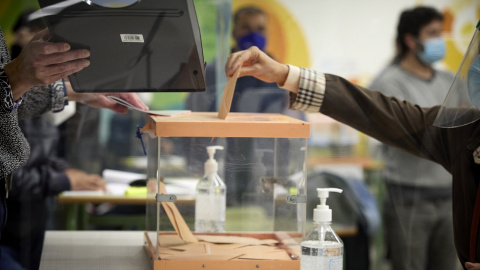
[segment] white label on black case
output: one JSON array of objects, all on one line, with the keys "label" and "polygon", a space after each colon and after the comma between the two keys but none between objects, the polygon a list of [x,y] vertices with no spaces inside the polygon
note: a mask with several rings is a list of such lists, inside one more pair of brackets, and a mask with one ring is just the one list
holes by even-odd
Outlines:
[{"label": "white label on black case", "polygon": [[122,42],[136,42],[143,43],[144,41],[143,35],[141,34],[120,34]]}]

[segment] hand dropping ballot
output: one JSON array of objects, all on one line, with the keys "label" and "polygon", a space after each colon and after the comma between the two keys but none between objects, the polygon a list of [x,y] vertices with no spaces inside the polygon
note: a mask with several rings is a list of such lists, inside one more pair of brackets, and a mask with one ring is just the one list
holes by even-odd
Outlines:
[{"label": "hand dropping ballot", "polygon": [[[238,68],[232,77],[228,79],[228,81],[225,87],[220,105],[219,111],[217,117],[224,120],[227,116],[230,110],[232,102],[236,84],[241,68]],[[113,96],[107,96],[109,99],[129,108],[130,109],[150,114],[168,117],[184,115],[192,112],[189,110],[143,110],[134,106],[128,102],[120,98]]]}]

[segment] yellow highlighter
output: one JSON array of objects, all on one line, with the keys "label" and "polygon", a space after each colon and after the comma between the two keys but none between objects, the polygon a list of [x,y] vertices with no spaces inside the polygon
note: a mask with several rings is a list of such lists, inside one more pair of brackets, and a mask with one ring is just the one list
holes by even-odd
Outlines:
[{"label": "yellow highlighter", "polygon": [[145,187],[130,187],[125,191],[125,195],[128,196],[146,196],[147,194],[147,188]]}]

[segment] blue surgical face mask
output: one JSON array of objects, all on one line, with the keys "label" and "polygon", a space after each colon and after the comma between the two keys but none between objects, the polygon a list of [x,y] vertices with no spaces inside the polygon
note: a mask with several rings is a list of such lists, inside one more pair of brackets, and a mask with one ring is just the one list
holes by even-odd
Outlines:
[{"label": "blue surgical face mask", "polygon": [[480,56],[476,56],[478,57],[474,60],[469,69],[467,77],[467,84],[469,95],[473,105],[480,109]]},{"label": "blue surgical face mask", "polygon": [[424,40],[423,47],[424,47],[423,51],[419,52],[417,52],[417,54],[421,61],[425,63],[426,64],[431,64],[444,58],[446,50],[446,45],[444,39],[439,37],[440,38],[432,38],[425,41]]},{"label": "blue surgical face mask", "polygon": [[257,46],[260,50],[264,51],[266,43],[266,37],[256,32],[252,32],[239,38],[237,41],[237,45],[240,50],[245,50],[253,46]]}]

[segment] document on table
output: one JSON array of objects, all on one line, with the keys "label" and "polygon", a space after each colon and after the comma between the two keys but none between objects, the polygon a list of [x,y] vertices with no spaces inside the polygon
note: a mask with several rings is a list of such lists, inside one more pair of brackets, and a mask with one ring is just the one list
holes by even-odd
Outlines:
[{"label": "document on table", "polygon": [[[66,191],[62,193],[65,196],[99,196],[108,195],[121,196],[125,195],[126,190],[130,187],[130,183],[137,180],[143,180],[147,178],[145,174],[123,171],[109,169],[105,169],[102,174],[102,176],[106,183],[107,191]],[[198,183],[198,179],[194,178],[167,178],[163,181],[167,187],[170,194],[174,194],[178,196],[194,196],[196,184]]]}]

